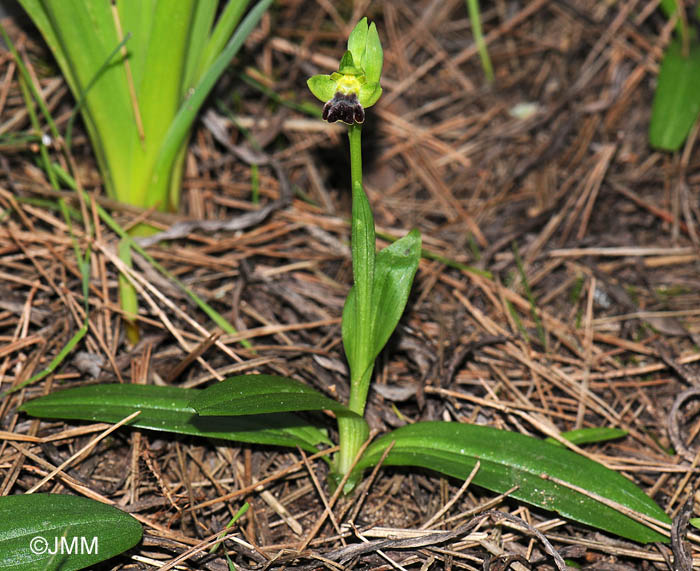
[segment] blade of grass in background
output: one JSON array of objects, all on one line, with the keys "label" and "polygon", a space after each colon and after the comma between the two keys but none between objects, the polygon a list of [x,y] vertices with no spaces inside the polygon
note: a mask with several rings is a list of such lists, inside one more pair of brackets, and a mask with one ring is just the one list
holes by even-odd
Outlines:
[{"label": "blade of grass in background", "polygon": [[475,43],[481,60],[482,68],[484,71],[487,81],[491,82],[495,79],[492,65],[485,41],[483,35],[481,24],[480,11],[478,0],[466,0],[467,8],[469,13],[469,17]]}]

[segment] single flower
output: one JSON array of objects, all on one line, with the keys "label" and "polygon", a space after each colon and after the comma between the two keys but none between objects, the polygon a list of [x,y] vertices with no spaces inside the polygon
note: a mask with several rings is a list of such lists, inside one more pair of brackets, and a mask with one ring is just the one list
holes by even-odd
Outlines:
[{"label": "single flower", "polygon": [[375,24],[368,25],[366,16],[355,26],[348,39],[348,48],[340,62],[338,71],[328,75],[315,75],[307,81],[308,87],[315,96],[325,103],[322,118],[330,122],[341,121],[348,124],[363,123],[365,118],[365,109],[375,104],[381,95],[382,89],[379,82],[383,63],[383,52]]}]

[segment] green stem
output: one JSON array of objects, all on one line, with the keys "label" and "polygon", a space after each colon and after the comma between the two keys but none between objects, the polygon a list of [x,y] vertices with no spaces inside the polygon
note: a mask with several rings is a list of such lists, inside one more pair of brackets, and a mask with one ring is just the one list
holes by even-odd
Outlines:
[{"label": "green stem", "polygon": [[[362,164],[361,141],[361,136],[362,126],[358,124],[354,124],[349,127],[348,134],[350,146],[351,174],[351,184],[354,192],[356,185],[362,185]],[[355,206],[354,195],[353,191],[353,208]]]},{"label": "green stem", "polygon": [[[351,245],[353,265],[355,308],[352,318],[355,324],[352,355],[348,352],[348,358],[350,369],[350,396],[348,408],[359,416],[338,416],[340,450],[335,463],[335,473],[341,476],[348,472],[360,448],[368,434],[368,426],[363,417],[369,385],[373,368],[371,353],[372,344],[371,299],[374,276],[375,250],[375,233],[373,217],[362,183],[361,125],[351,125],[348,132],[350,146],[352,201]],[[351,480],[347,488],[352,488],[355,482]]]},{"label": "green stem", "polygon": [[[339,442],[340,448],[335,460],[333,473],[330,481],[333,487],[337,486],[343,475],[350,471],[353,463],[361,447],[368,437],[369,433],[369,428],[367,423],[362,417],[339,415],[337,419],[339,431]],[[359,474],[354,477],[349,478],[345,486],[345,491],[348,492],[353,489],[359,478]]]}]

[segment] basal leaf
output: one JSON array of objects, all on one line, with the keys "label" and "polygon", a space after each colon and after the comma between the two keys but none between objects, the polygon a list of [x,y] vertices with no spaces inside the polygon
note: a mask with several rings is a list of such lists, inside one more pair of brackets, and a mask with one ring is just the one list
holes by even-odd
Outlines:
[{"label": "basal leaf", "polygon": [[222,415],[254,415],[292,411],[331,410],[338,412],[349,413],[348,409],[343,405],[299,381],[285,377],[270,375],[250,375],[233,376],[200,392],[190,401],[190,405],[202,416]]},{"label": "basal leaf", "polygon": [[649,134],[650,144],[654,147],[670,151],[678,150],[681,146],[697,118],[700,111],[700,41],[690,41],[690,52],[687,57],[683,56],[681,41],[675,38],[668,46],[662,62],[658,78],[658,82],[653,102]]},{"label": "basal leaf", "polygon": [[47,571],[56,570],[67,571],[87,568],[127,550],[140,541],[142,534],[141,524],[130,515],[114,507],[84,497],[55,494],[30,494],[0,497],[0,569],[7,571]]},{"label": "basal leaf", "polygon": [[300,417],[292,414],[257,415],[245,417],[205,418],[199,417],[189,403],[196,394],[204,392],[199,390],[147,385],[117,384],[84,386],[60,391],[25,403],[20,410],[36,417],[68,419],[116,423],[137,410],[143,411],[129,425],[134,427],[196,436],[262,444],[294,447],[298,446],[310,452],[317,452],[315,446],[320,443],[331,444],[323,432]]},{"label": "basal leaf", "polygon": [[382,437],[370,445],[359,464],[358,469],[370,468],[379,461],[387,446],[396,442],[383,464],[417,466],[465,480],[479,459],[480,467],[473,481],[477,485],[502,494],[517,485],[511,497],[560,514],[565,517],[640,542],[666,541],[665,537],[612,508],[581,493],[555,482],[551,478],[571,484],[663,522],[670,523],[668,516],[647,496],[631,482],[619,474],[599,464],[568,450],[522,434],[504,431],[489,427],[447,422],[423,422],[400,428]]}]

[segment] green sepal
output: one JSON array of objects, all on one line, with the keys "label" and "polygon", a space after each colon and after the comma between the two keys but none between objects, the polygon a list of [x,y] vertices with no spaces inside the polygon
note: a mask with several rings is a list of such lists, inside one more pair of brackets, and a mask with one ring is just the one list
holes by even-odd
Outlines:
[{"label": "green sepal", "polygon": [[363,59],[365,53],[368,30],[368,25],[367,18],[363,17],[356,25],[350,34],[347,43],[348,49],[352,54],[354,60],[358,65],[362,65]]},{"label": "green sepal", "polygon": [[313,95],[324,103],[331,100],[335,96],[336,82],[330,75],[315,75],[307,80],[307,85]]},{"label": "green sepal", "polygon": [[383,51],[376,26],[373,22],[369,27],[364,55],[361,61],[361,65],[364,71],[366,77],[366,81],[372,83],[380,81],[383,64]]},{"label": "green sepal", "polygon": [[378,82],[371,83],[366,83],[361,86],[359,96],[359,102],[365,109],[375,104],[382,94],[382,89]]}]

